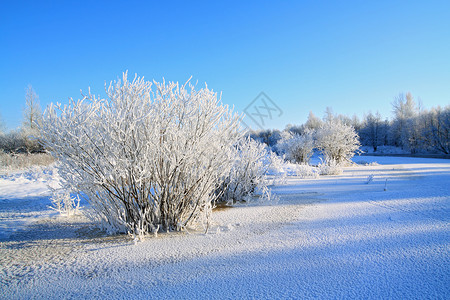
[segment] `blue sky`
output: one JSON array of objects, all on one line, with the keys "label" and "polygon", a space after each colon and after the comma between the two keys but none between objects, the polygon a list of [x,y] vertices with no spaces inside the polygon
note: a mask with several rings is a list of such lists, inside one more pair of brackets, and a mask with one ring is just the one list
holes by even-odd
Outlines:
[{"label": "blue sky", "polygon": [[222,101],[235,107],[236,111],[243,112],[262,91],[283,111],[266,120],[264,127],[282,129],[288,124],[304,123],[310,110],[322,118],[327,105],[337,113],[362,116],[366,112],[379,110],[383,117],[390,117],[392,99],[401,92],[410,91],[416,99],[420,98],[425,108],[450,104],[450,1],[344,1],[340,2],[312,1],[81,1],[0,1],[0,114],[8,130],[17,128],[21,123],[27,85],[31,84],[38,95],[43,108],[51,102],[66,102],[69,97],[80,98],[80,89],[87,91],[88,86],[96,94],[103,94],[105,83],[118,78],[124,71],[158,81],[165,80],[185,82],[191,75],[200,88],[206,82],[210,88],[222,93]]}]

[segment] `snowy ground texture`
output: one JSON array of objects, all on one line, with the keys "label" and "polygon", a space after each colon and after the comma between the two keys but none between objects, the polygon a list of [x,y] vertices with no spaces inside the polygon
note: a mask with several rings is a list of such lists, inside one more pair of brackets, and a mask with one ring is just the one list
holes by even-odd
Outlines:
[{"label": "snowy ground texture", "polygon": [[[45,185],[52,180],[51,171],[42,173],[38,176],[30,174],[14,174],[0,177],[0,299],[61,298],[232,299],[258,298],[283,299],[291,298],[356,299],[450,299],[450,161],[437,159],[370,157],[366,156],[354,158],[360,165],[344,169],[343,175],[308,179],[288,178],[287,184],[274,187],[273,191],[280,197],[280,202],[273,204],[240,206],[214,212],[214,227],[206,234],[200,232],[164,234],[136,243],[126,236],[107,237],[93,227],[82,216],[69,219],[55,216],[47,207],[50,203]],[[363,165],[375,161],[379,164]]]}]

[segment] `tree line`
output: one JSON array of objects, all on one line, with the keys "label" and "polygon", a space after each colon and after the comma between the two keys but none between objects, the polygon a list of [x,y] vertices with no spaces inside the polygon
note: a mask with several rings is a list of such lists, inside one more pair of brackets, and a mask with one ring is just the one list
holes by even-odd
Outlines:
[{"label": "tree line", "polygon": [[393,115],[392,119],[383,119],[379,112],[374,113],[370,112],[364,115],[361,121],[357,116],[350,117],[343,115],[338,115],[334,114],[331,108],[327,108],[325,114],[324,118],[320,118],[310,111],[306,123],[299,125],[287,125],[284,131],[270,129],[252,132],[251,136],[255,139],[265,143],[273,149],[277,150],[276,144],[283,139],[283,135],[287,132],[293,134],[304,135],[309,131],[316,131],[323,127],[329,120],[336,120],[343,124],[353,127],[359,138],[361,146],[366,146],[371,148],[374,152],[378,151],[380,146],[391,146],[400,148],[409,153],[414,154],[422,153],[445,154],[450,154],[450,106],[441,107],[441,106],[434,107],[428,110],[422,108],[414,99],[411,93],[399,94],[392,103]]}]

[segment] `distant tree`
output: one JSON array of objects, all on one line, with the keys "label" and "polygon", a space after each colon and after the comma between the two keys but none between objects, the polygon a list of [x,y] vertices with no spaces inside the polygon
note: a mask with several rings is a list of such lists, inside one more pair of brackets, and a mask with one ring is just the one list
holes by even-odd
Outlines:
[{"label": "distant tree", "polygon": [[408,135],[407,146],[409,150],[412,154],[420,152],[428,151],[429,146],[427,145],[426,140],[424,134],[426,130],[425,129],[426,124],[425,119],[425,115],[423,110],[418,110],[417,115],[412,118],[408,121],[409,128],[408,129]]},{"label": "distant tree", "polygon": [[377,151],[377,147],[384,144],[385,135],[386,135],[384,126],[384,122],[382,121],[381,116],[378,111],[374,116],[370,111],[369,114],[364,117],[363,126],[360,131],[361,144],[373,147],[373,151]]},{"label": "distant tree", "polygon": [[25,105],[23,113],[22,133],[26,142],[26,147],[28,152],[40,151],[40,146],[38,141],[39,135],[39,127],[42,121],[42,113],[41,108],[39,102],[39,98],[34,90],[30,84],[26,90],[25,101]]},{"label": "distant tree", "polygon": [[346,125],[354,127],[353,126],[353,120],[349,117],[345,115],[340,114],[334,117],[339,120],[342,123]]},{"label": "distant tree", "polygon": [[416,104],[411,93],[407,92],[406,94],[401,93],[396,97],[392,103],[394,115],[396,119],[403,120],[409,119],[413,117],[417,114],[417,109]]},{"label": "distant tree", "polygon": [[42,120],[42,111],[39,102],[39,97],[35,92],[31,85],[29,85],[26,90],[25,103],[25,107],[23,111],[23,121],[22,128],[25,130],[29,130],[33,131],[37,130],[39,125]]},{"label": "distant tree", "polygon": [[423,135],[426,143],[431,149],[436,150],[445,154],[450,154],[450,106],[443,108],[439,106],[423,114],[423,118],[424,122],[423,131],[424,129]]},{"label": "distant tree", "polygon": [[293,134],[297,134],[301,135],[305,130],[305,125],[295,125],[289,124],[285,127],[285,131],[287,131]]},{"label": "distant tree", "polygon": [[361,129],[362,125],[361,121],[360,121],[358,116],[355,114],[352,116],[351,123],[350,125],[356,130],[354,131],[359,131]]},{"label": "distant tree", "polygon": [[389,133],[391,129],[392,123],[388,118],[386,118],[383,124],[383,145],[390,145],[389,142]]},{"label": "distant tree", "polygon": [[269,138],[271,134],[271,130],[267,129],[268,130],[253,130],[249,131],[249,135],[252,139],[261,143],[265,143],[267,146],[269,142]]},{"label": "distant tree", "polygon": [[392,103],[393,108],[394,118],[393,123],[391,127],[391,139],[395,145],[403,148],[412,152],[415,152],[418,137],[414,131],[414,119],[417,114],[417,109],[416,104],[411,93],[407,92],[409,93],[404,94],[400,94],[396,97]]},{"label": "distant tree", "polygon": [[270,148],[274,147],[281,138],[281,133],[279,130],[275,129],[274,130],[268,129],[264,129],[266,130],[262,130],[254,131],[250,132],[250,137],[256,141],[266,144]]},{"label": "distant tree", "polygon": [[332,122],[334,121],[336,117],[335,116],[332,108],[330,107],[326,107],[325,114],[323,118],[323,121],[326,122]]},{"label": "distant tree", "polygon": [[7,131],[0,114],[0,153],[3,152],[10,153],[23,152],[27,152],[27,140],[21,131],[16,130],[12,130],[8,132]]},{"label": "distant tree", "polygon": [[323,118],[323,122],[333,122],[338,121],[344,124],[349,126],[353,126],[353,124],[354,120],[351,118],[345,115],[341,114],[336,114],[334,113],[332,108],[330,107],[326,107],[325,113]]},{"label": "distant tree", "polygon": [[314,115],[312,111],[310,111],[306,122],[304,126],[305,128],[314,130],[319,129],[322,125],[323,123],[321,119]]},{"label": "distant tree", "polygon": [[272,133],[269,138],[268,143],[269,141],[268,146],[271,148],[273,148],[281,138],[281,131],[276,129],[272,130]]},{"label": "distant tree", "polygon": [[0,151],[3,150],[3,151],[8,153],[19,152],[25,152],[27,148],[26,143],[26,141],[22,133],[14,130],[7,133],[0,135]]}]

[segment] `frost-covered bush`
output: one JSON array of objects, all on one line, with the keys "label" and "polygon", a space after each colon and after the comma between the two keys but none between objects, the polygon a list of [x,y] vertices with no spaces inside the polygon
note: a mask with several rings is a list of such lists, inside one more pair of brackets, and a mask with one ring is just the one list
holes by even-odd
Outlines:
[{"label": "frost-covered bush", "polygon": [[343,171],[340,163],[336,162],[336,160],[330,159],[328,161],[324,162],[322,161],[317,167],[318,170],[320,175],[339,175],[343,173]]},{"label": "frost-covered bush", "polygon": [[331,120],[322,125],[322,126],[317,132],[316,136],[317,140],[317,146],[323,154],[325,159],[325,164],[332,166],[334,164],[340,165],[351,160],[355,153],[360,148],[359,138],[353,127],[345,124],[338,120]]},{"label": "frost-covered bush", "polygon": [[302,164],[298,165],[298,164],[294,166],[296,167],[292,167],[293,175],[302,178],[318,178],[319,176],[319,171],[317,167],[315,167],[308,165]]},{"label": "frost-covered bush", "polygon": [[285,154],[286,158],[287,159],[293,162],[304,164],[308,164],[314,150],[315,144],[313,133],[315,133],[311,130],[307,129],[301,134],[286,132],[277,145],[278,151]]},{"label": "frost-covered bush", "polygon": [[148,82],[136,77],[130,82],[125,73],[122,80],[110,84],[106,90],[107,100],[89,94],[82,99],[63,106],[59,104],[49,106],[45,112],[41,128],[43,142],[53,156],[60,160],[59,173],[68,190],[77,191],[86,197],[97,217],[109,232],[126,232],[140,235],[161,230],[169,231],[180,230],[197,220],[208,223],[216,190],[222,178],[230,172],[234,162],[230,160],[229,150],[242,137],[239,128],[239,117],[222,104],[216,93],[206,88],[197,90],[190,84]]},{"label": "frost-covered bush", "polygon": [[267,170],[266,173],[266,178],[271,181],[271,185],[281,185],[286,184],[289,173],[287,170],[287,164],[289,164],[285,161],[284,154],[283,156],[279,156],[274,152],[270,152],[270,165]]},{"label": "frost-covered bush", "polygon": [[304,179],[313,179],[319,177],[319,169],[316,167],[304,164],[299,164],[287,162],[284,158],[276,155],[271,156],[271,164],[267,172],[271,181],[272,179],[271,185],[283,185],[287,183],[288,176],[293,176]]},{"label": "frost-covered bush", "polygon": [[267,150],[267,146],[250,138],[247,138],[240,141],[230,152],[231,158],[235,161],[228,175],[223,178],[221,186],[218,189],[217,193],[219,197],[216,201],[230,203],[235,203],[242,200],[247,200],[259,193],[264,197],[263,191],[267,190],[267,182],[265,176],[270,166],[274,155],[271,151]]}]

